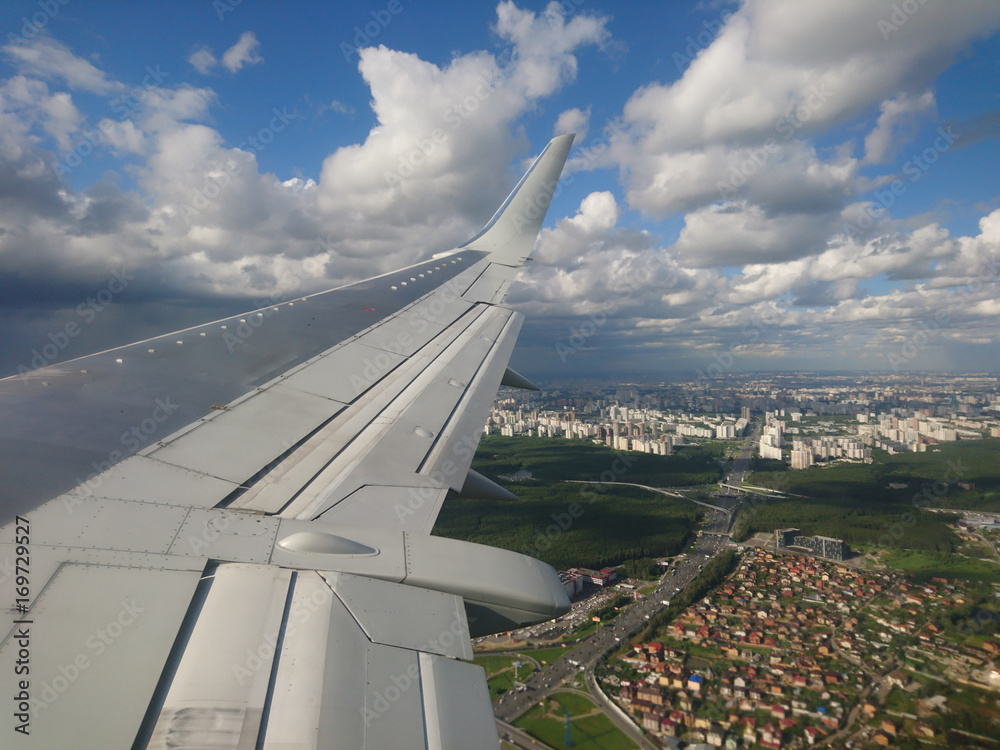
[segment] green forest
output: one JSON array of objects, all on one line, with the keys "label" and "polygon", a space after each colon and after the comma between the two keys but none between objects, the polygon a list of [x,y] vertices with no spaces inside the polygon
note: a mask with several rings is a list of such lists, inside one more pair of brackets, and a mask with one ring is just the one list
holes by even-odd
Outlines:
[{"label": "green forest", "polygon": [[[509,549],[536,557],[560,569],[574,566],[596,568],[621,564],[627,561],[674,555],[682,549],[700,519],[702,510],[685,501],[631,487],[566,483],[562,479],[596,479],[606,472],[605,479],[662,487],[679,486],[716,481],[721,471],[718,459],[723,447],[688,446],[677,455],[666,457],[643,454],[624,454],[584,441],[522,437],[512,438],[489,436],[482,440],[472,468],[495,480],[521,498],[514,503],[448,497],[434,528],[434,534]],[[531,471],[531,479],[516,481],[502,479],[520,471]]]},{"label": "green forest", "polygon": [[617,451],[602,445],[597,445],[588,440],[527,437],[504,437],[492,435],[482,438],[473,465],[474,469],[490,477],[511,476],[519,471],[530,471],[534,479],[556,481],[569,479],[622,481],[661,487],[683,487],[717,482],[722,474],[722,458],[728,444],[723,441],[708,441],[704,444],[681,446],[675,455],[667,456]]},{"label": "green forest", "polygon": [[957,547],[957,536],[945,525],[956,520],[954,513],[928,513],[925,509],[963,509],[1000,510],[1000,438],[943,444],[926,453],[891,454],[876,449],[873,464],[839,463],[792,471],[780,462],[756,460],[746,483],[804,496],[784,499],[760,499],[747,503],[739,514],[732,532],[738,542],[757,532],[789,527],[801,528],[806,535],[820,534],[844,539],[851,544],[951,553]]}]

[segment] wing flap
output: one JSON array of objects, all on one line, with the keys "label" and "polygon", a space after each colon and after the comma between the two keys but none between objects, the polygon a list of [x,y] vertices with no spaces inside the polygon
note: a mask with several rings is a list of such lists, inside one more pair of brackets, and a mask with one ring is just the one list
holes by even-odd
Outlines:
[{"label": "wing flap", "polygon": [[517,269],[494,263],[490,263],[483,272],[463,295],[464,299],[473,302],[483,302],[491,304],[497,304],[502,301],[506,294],[517,273]]},{"label": "wing flap", "polygon": [[361,576],[289,570],[257,565],[225,564],[218,567],[190,635],[167,682],[148,746],[154,750],[185,747],[209,747],[221,750],[260,747],[276,750],[340,747],[392,750],[497,747],[488,690],[482,669],[448,657],[472,655],[463,603],[459,596],[403,586]]},{"label": "wing flap", "polygon": [[228,564],[217,568],[212,585],[170,684],[148,746],[149,750],[167,750],[190,747],[236,750],[255,747],[260,731],[270,684],[276,644],[283,629],[292,572],[278,567]]},{"label": "wing flap", "polygon": [[489,690],[482,668],[428,654],[420,654],[420,671],[424,687],[425,703],[424,711],[429,747],[445,750],[476,750],[481,748],[495,750],[499,747],[494,716],[492,711]]},{"label": "wing flap", "polygon": [[[5,676],[15,676],[15,665],[25,647],[30,655],[29,672],[19,678],[29,682],[25,691],[30,697],[27,736],[14,733],[18,721],[11,711],[0,712],[0,736],[15,738],[18,747],[46,749],[65,747],[99,750],[130,747],[138,731],[201,575],[200,571],[159,570],[101,565],[63,564],[23,619],[31,624],[15,626],[0,646],[0,669]],[[18,637],[18,631],[28,631],[29,638]]]},{"label": "wing flap", "polygon": [[468,626],[461,598],[454,595],[348,574],[322,574],[355,618],[371,641],[385,645],[390,645],[468,660],[473,658]]},{"label": "wing flap", "polygon": [[[338,513],[338,505],[361,488],[383,486],[409,487],[423,493],[442,488],[462,489],[481,430],[514,343],[519,323],[507,309],[488,307],[399,394],[385,409],[362,430],[348,449],[337,455],[312,482],[316,489],[303,492],[283,513],[307,520],[321,516],[327,521],[346,522]],[[431,526],[440,506],[423,502],[416,512],[406,513],[407,523],[402,528],[416,530]],[[398,527],[398,517],[373,515],[367,522]]]},{"label": "wing flap", "polygon": [[206,421],[179,437],[163,444],[148,454],[151,458],[194,471],[219,477],[232,482],[244,482],[285,452],[305,435],[318,427],[345,408],[343,403],[288,388],[279,383],[250,397],[213,419]]}]

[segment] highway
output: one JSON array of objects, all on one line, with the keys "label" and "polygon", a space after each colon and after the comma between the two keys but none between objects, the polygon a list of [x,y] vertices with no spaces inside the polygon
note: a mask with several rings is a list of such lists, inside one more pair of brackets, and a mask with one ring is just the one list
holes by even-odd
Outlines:
[{"label": "highway", "polygon": [[[699,574],[705,563],[728,546],[728,533],[734,513],[723,507],[700,503],[712,510],[699,536],[688,549],[684,558],[670,567],[652,592],[627,608],[607,625],[601,627],[564,656],[533,674],[525,683],[526,689],[522,692],[510,692],[503,695],[493,707],[500,727],[510,723],[572,678],[575,673],[584,671],[587,683],[594,683],[593,669],[600,659],[615,651],[620,644],[642,628],[650,618],[665,607],[665,603],[689,584]],[[744,444],[739,455],[726,475],[726,480],[738,483],[742,481],[748,469],[750,456],[759,428],[755,428]],[[612,709],[597,697],[599,704],[608,716],[644,749],[655,747],[634,724],[630,726]],[[518,742],[522,747],[539,747],[538,743],[529,744]],[[652,491],[675,494],[648,486]]]}]

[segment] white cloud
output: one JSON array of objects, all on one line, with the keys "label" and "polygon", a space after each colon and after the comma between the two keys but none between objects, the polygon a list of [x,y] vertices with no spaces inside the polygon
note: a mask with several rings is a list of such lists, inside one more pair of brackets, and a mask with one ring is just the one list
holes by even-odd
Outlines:
[{"label": "white cloud", "polygon": [[717,266],[741,266],[746,264],[778,262],[813,253],[821,249],[818,238],[830,232],[831,225],[827,223],[826,232],[816,226],[817,217],[807,214],[788,214],[770,215],[758,205],[740,202],[720,205],[713,204],[688,213],[685,217],[685,224],[674,247],[687,266],[697,268]]},{"label": "white cloud", "polygon": [[188,58],[188,62],[200,73],[207,74],[216,67],[218,61],[209,48],[205,46],[201,46],[194,51]]},{"label": "white cloud", "polygon": [[[386,267],[400,260],[396,232],[407,228],[408,261],[413,259],[435,239],[465,240],[476,227],[466,217],[478,217],[477,223],[484,222],[510,189],[508,167],[514,157],[526,151],[526,141],[512,134],[512,122],[574,77],[576,69],[575,50],[588,45],[598,45],[608,38],[604,20],[580,12],[567,22],[557,5],[550,5],[543,16],[517,9],[511,2],[498,5],[497,33],[511,43],[509,60],[478,52],[457,56],[443,67],[379,45],[360,50],[359,69],[370,89],[377,123],[364,143],[337,150],[324,161],[317,193],[318,206],[334,241],[343,243],[345,253],[370,255],[381,254]],[[345,241],[370,229],[354,226],[354,216],[363,216],[382,227],[381,236],[367,242]]]},{"label": "white cloud", "polygon": [[22,149],[14,143],[26,144],[27,134],[36,124],[55,141],[60,151],[64,152],[70,149],[73,138],[84,118],[72,102],[71,96],[65,92],[50,93],[46,82],[22,75],[15,75],[0,86],[0,110],[3,114],[6,135],[1,137],[7,141],[7,148]]},{"label": "white cloud", "polygon": [[254,33],[249,31],[243,33],[238,41],[222,55],[222,63],[229,71],[234,73],[240,70],[244,65],[263,63],[263,59],[257,52],[260,44]]},{"label": "white cloud", "polygon": [[[0,204],[0,224],[9,230],[0,237],[0,271],[16,267],[55,282],[59,277],[92,278],[113,259],[156,276],[158,289],[183,289],[185,294],[252,295],[327,287],[331,277],[345,282],[410,262],[448,242],[465,240],[484,222],[512,185],[511,162],[532,148],[512,123],[576,75],[575,50],[608,39],[603,20],[581,12],[565,20],[555,5],[539,16],[505,3],[499,10],[497,32],[509,45],[499,57],[481,51],[460,55],[441,67],[412,55],[378,47],[361,50],[358,68],[370,88],[377,122],[366,141],[334,151],[325,161],[318,182],[260,173],[255,147],[232,148],[207,121],[216,97],[211,89],[179,84],[147,87],[126,120],[101,120],[101,150],[135,162],[126,167],[141,191],[125,195],[111,184],[78,193],[61,183],[33,139],[48,127],[52,139],[71,144],[74,124],[68,93],[49,94],[45,82],[26,74],[21,82],[26,92],[13,112],[0,111],[11,123],[0,132],[0,144],[22,175],[13,191],[24,206],[33,201],[40,209],[7,213]],[[260,60],[257,39],[248,32],[221,60],[231,71]],[[196,50],[188,60],[209,72],[217,66],[210,49]],[[64,47],[61,70],[86,70]],[[121,86],[96,69],[91,78],[113,88]],[[613,198],[602,210],[614,212]],[[402,175],[400,165],[413,167]],[[385,177],[397,172],[395,183]]]},{"label": "white cloud", "polygon": [[589,130],[590,110],[589,106],[585,111],[578,108],[572,108],[561,113],[557,119],[554,131],[554,135],[572,132],[576,134],[575,142],[582,143],[585,139]]},{"label": "white cloud", "polygon": [[884,161],[893,154],[902,141],[906,140],[906,128],[913,125],[917,115],[925,114],[934,109],[935,103],[933,92],[926,91],[918,96],[913,96],[905,92],[894,98],[882,102],[876,126],[866,137],[864,142],[865,154],[865,161],[869,163],[878,163]]},{"label": "white cloud", "polygon": [[[941,18],[941,11],[925,5],[888,43],[867,41],[885,4],[780,5],[764,0],[742,8],[675,83],[646,85],[625,106],[623,128],[604,156],[576,160],[582,167],[618,165],[626,195],[598,189],[541,235],[535,258],[507,300],[529,314],[525,342],[563,339],[583,315],[602,320],[600,353],[605,367],[615,351],[633,365],[652,355],[673,363],[727,346],[747,362],[858,344],[850,326],[860,325],[871,343],[895,340],[931,310],[949,310],[949,332],[968,330],[968,340],[996,341],[996,276],[970,290],[1000,242],[1000,210],[983,217],[978,236],[954,237],[930,219],[911,219],[905,227],[888,214],[864,232],[844,235],[844,225],[867,204],[858,197],[871,166],[889,157],[892,143],[935,105],[930,80],[968,40],[996,25],[993,5],[969,4],[970,19]],[[160,291],[199,295],[261,295],[313,290],[404,265],[466,238],[488,217],[516,179],[510,164],[537,151],[520,130],[526,115],[537,116],[576,77],[580,50],[611,45],[607,20],[582,11],[565,18],[555,3],[538,15],[505,1],[499,5],[495,32],[505,46],[498,53],[470,52],[438,64],[381,45],[360,50],[357,69],[370,89],[375,123],[365,139],[327,155],[318,180],[262,173],[254,147],[236,148],[208,123],[216,92],[183,84],[149,87],[125,120],[99,122],[103,144],[140,188],[127,194],[109,178],[75,191],[52,170],[56,150],[71,148],[90,125],[63,88],[111,92],[123,86],[55,42],[14,58],[20,72],[0,86],[0,257],[0,272],[17,273],[40,284],[101,279],[110,263],[137,269]],[[236,69],[259,60],[257,39],[248,33],[218,61],[206,47],[188,58],[198,70]],[[684,211],[676,242],[627,226],[629,207],[655,217]],[[810,139],[867,108],[866,127],[852,130],[853,142],[820,149]],[[590,109],[560,111],[554,127],[587,133]],[[747,335],[747,322],[770,320],[756,339]],[[328,109],[351,111],[335,100]]]},{"label": "white cloud", "polygon": [[102,95],[123,88],[122,84],[112,82],[107,79],[105,73],[86,60],[76,56],[64,45],[48,37],[41,36],[25,43],[5,45],[2,49],[5,54],[17,67],[21,72],[47,80],[62,80],[71,88]]},{"label": "white cloud", "polygon": [[512,0],[505,0],[497,6],[497,22],[494,28],[499,36],[513,45],[512,84],[530,98],[536,98],[550,94],[560,86],[576,77],[577,61],[572,52],[583,45],[594,44],[603,45],[610,40],[610,34],[606,27],[608,18],[576,12],[567,23],[562,6],[557,2],[550,2],[541,16],[517,7]]},{"label": "white cloud", "polygon": [[143,131],[130,120],[116,121],[105,118],[99,122],[98,127],[112,149],[121,154],[141,154],[145,151],[146,143],[146,137]]},{"label": "white cloud", "polygon": [[762,204],[770,214],[778,210],[802,211],[801,207],[782,209],[771,201],[793,205],[800,196],[811,196],[815,209],[835,210],[851,197],[857,161],[842,149],[821,160],[801,141],[883,102],[885,116],[870,138],[871,158],[885,153],[885,137],[913,114],[929,109],[928,85],[970,41],[988,35],[1000,25],[1000,6],[989,2],[970,2],[959,15],[943,4],[926,4],[885,41],[877,22],[892,15],[894,6],[890,0],[853,0],[824,4],[763,0],[746,4],[728,18],[715,40],[698,54],[677,82],[648,84],[633,95],[624,108],[625,137],[617,136],[605,159],[596,165],[620,165],[627,185],[629,204],[657,217],[717,201],[736,168],[761,149],[769,150],[761,167],[751,170],[736,196]]},{"label": "white cloud", "polygon": [[243,33],[235,44],[224,52],[221,59],[216,58],[210,48],[204,45],[199,46],[188,56],[188,61],[199,73],[206,75],[215,70],[220,64],[232,73],[236,73],[246,65],[259,64],[265,61],[258,53],[260,43],[253,32],[248,31]]}]

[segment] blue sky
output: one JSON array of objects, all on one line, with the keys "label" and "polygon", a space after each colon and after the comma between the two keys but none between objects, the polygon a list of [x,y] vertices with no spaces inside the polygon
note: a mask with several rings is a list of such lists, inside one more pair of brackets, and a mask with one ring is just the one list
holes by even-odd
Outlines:
[{"label": "blue sky", "polygon": [[460,243],[487,220],[533,156],[555,132],[579,132],[564,182],[530,264],[507,300],[528,317],[512,364],[552,379],[586,372],[690,375],[792,369],[997,370],[1000,86],[1000,6],[991,1],[944,4],[858,0],[824,3],[503,2],[493,5],[400,0],[348,4],[191,0],[175,3],[4,2],[0,21],[0,371],[13,372],[107,291],[116,271],[132,277],[59,353],[61,359],[247,307],[257,300],[318,290],[399,267]]}]

